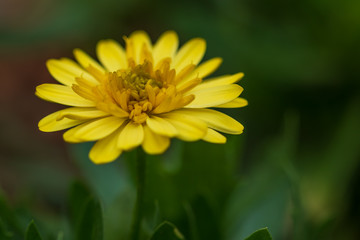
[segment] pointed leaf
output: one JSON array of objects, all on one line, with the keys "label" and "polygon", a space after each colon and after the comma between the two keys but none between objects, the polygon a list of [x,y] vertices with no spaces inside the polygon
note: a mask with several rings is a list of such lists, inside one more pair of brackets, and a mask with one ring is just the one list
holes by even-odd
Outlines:
[{"label": "pointed leaf", "polygon": [[76,240],[102,240],[103,238],[103,223],[102,212],[100,204],[98,200],[93,197],[90,197],[84,206],[82,214],[78,223],[76,231]]},{"label": "pointed leaf", "polygon": [[25,240],[42,240],[42,239],[35,224],[33,220],[32,220],[28,226],[27,230],[26,231]]},{"label": "pointed leaf", "polygon": [[245,239],[246,240],[272,240],[272,238],[267,228],[263,228],[261,229],[260,229],[251,234],[250,236]]},{"label": "pointed leaf", "polygon": [[165,221],[159,225],[156,229],[152,236],[151,236],[150,240],[183,240],[185,239],[178,229],[177,230],[176,226],[169,222]]},{"label": "pointed leaf", "polygon": [[85,184],[79,181],[75,181],[70,185],[68,202],[70,219],[71,223],[72,226],[76,226],[78,222],[79,222],[84,210],[83,209],[85,205],[85,204],[92,195],[92,194],[88,188]]}]

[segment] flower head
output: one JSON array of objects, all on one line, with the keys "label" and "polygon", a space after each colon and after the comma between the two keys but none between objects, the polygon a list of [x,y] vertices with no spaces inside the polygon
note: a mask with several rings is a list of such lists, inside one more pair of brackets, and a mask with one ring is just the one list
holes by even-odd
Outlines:
[{"label": "flower head", "polygon": [[74,53],[77,63],[67,58],[47,60],[47,67],[50,73],[60,84],[42,84],[36,88],[36,95],[45,100],[65,105],[71,107],[52,113],[39,121],[39,130],[46,132],[57,131],[70,128],[63,135],[65,141],[74,143],[90,141],[96,141],[89,154],[90,159],[95,163],[106,163],[114,160],[124,151],[130,150],[140,145],[148,154],[161,154],[170,146],[170,138],[175,137],[185,141],[203,140],[214,143],[226,143],[226,138],[218,131],[230,134],[241,134],[244,126],[232,118],[218,111],[208,108],[235,108],[247,105],[247,100],[238,97],[244,89],[235,83],[243,77],[242,73],[217,77],[209,79],[203,79],[218,68],[222,61],[220,58],[214,58],[199,64],[205,52],[206,44],[204,40],[199,38],[192,39],[186,43],[178,50],[178,38],[175,32],[169,31],[161,35],[153,46],[146,32],[137,31],[125,38],[126,46],[125,50],[116,42],[112,40],[103,40],[98,43],[96,50],[100,64],[80,49],[75,49]]}]

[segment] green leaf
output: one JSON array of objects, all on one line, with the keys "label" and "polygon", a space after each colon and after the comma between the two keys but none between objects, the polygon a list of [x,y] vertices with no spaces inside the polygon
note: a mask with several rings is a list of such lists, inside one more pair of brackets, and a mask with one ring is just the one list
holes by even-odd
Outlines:
[{"label": "green leaf", "polygon": [[93,197],[90,197],[87,202],[86,202],[79,220],[76,230],[76,240],[102,240],[103,238],[103,223],[102,212],[100,204],[98,200]]},{"label": "green leaf", "polygon": [[260,229],[251,234],[250,236],[245,239],[246,240],[272,240],[272,238],[267,228],[263,228],[261,229]]},{"label": "green leaf", "polygon": [[199,196],[189,203],[185,203],[184,206],[188,220],[189,228],[190,235],[192,240],[209,239],[221,239],[221,235],[219,227],[219,217],[213,209],[208,200],[203,196]]},{"label": "green leaf", "polygon": [[[69,194],[69,212],[72,226],[75,228],[75,240],[103,240],[103,225],[102,212],[101,207],[99,202],[93,195],[89,188],[83,183],[79,181],[74,181],[70,187]],[[61,234],[57,237],[61,240]]]},{"label": "green leaf", "polygon": [[61,230],[61,232],[59,232],[57,236],[57,240],[63,240],[64,238],[64,234]]},{"label": "green leaf", "polygon": [[0,239],[11,239],[13,237],[13,233],[8,231],[4,223],[1,218],[0,216]]},{"label": "green leaf", "polygon": [[35,224],[33,220],[32,220],[28,226],[27,230],[26,231],[25,240],[42,240],[42,239]]},{"label": "green leaf", "polygon": [[24,234],[23,230],[24,228],[20,226],[18,219],[14,212],[10,207],[7,202],[5,197],[2,191],[0,189],[0,234],[2,234],[6,236],[10,234],[9,233],[8,231],[12,232],[11,234],[15,235],[18,237],[23,236]]},{"label": "green leaf", "polygon": [[185,239],[178,229],[177,230],[176,226],[169,222],[165,221],[159,225],[156,229],[152,236],[151,236],[150,240],[183,240]]},{"label": "green leaf", "polygon": [[79,221],[84,210],[82,209],[85,207],[85,203],[91,198],[92,194],[88,187],[83,183],[79,181],[74,181],[71,185],[69,191],[69,195],[68,202],[71,225],[76,226]]}]

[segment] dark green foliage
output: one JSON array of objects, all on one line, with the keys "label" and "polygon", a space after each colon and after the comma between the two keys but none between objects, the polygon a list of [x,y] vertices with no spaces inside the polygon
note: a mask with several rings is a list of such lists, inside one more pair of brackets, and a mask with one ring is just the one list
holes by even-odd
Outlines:
[{"label": "dark green foliage", "polygon": [[75,240],[103,240],[103,224],[102,211],[101,206],[99,202],[92,194],[89,190],[83,183],[79,182],[74,182],[71,186],[70,190],[69,201],[69,208],[70,212],[71,226],[75,228],[74,230],[75,234]]},{"label": "dark green foliage", "polygon": [[272,238],[267,228],[262,228],[264,229],[260,229],[255,232],[245,239],[246,240],[272,240]]},{"label": "dark green foliage", "polygon": [[23,225],[20,222],[19,218],[22,214],[16,214],[14,210],[10,207],[6,200],[4,196],[2,196],[2,192],[0,190],[0,240],[2,236],[2,238],[7,239],[18,240],[23,239],[24,233],[25,233],[25,229],[23,229]]},{"label": "dark green foliage", "polygon": [[42,239],[38,230],[34,222],[35,221],[31,221],[26,231],[25,238],[25,240],[42,240]]},{"label": "dark green foliage", "polygon": [[79,222],[85,212],[86,203],[88,202],[92,195],[92,194],[88,188],[82,182],[78,181],[75,181],[71,184],[69,192],[68,206],[71,224],[72,227],[76,226]]},{"label": "dark green foliage", "polygon": [[151,240],[185,240],[181,233],[179,231],[176,227],[176,226],[169,222],[163,222],[156,228],[153,234],[150,239]]},{"label": "dark green foliage", "polygon": [[0,217],[0,239],[5,239],[3,240],[10,239],[13,237],[13,236],[12,232],[9,232],[6,227],[4,223],[1,219]]},{"label": "dark green foliage", "polygon": [[85,202],[82,214],[77,225],[76,232],[76,240],[102,240],[103,238],[103,222],[101,208],[100,204],[97,200],[92,197]]}]

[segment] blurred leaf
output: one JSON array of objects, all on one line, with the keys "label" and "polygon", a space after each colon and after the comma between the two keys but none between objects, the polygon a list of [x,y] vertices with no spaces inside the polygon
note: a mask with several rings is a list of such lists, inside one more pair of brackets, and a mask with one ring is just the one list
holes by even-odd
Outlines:
[{"label": "blurred leaf", "polygon": [[185,210],[188,217],[189,227],[191,239],[195,240],[200,239],[221,239],[220,229],[220,225],[219,216],[215,214],[216,212],[213,207],[209,204],[209,200],[203,196],[199,196],[190,203],[192,204],[185,204]]},{"label": "blurred leaf", "polygon": [[[92,193],[87,186],[83,183],[79,181],[74,181],[70,187],[69,194],[69,205],[70,223],[73,228],[75,228],[75,240],[99,240],[103,239],[103,222],[101,208],[100,204],[97,199],[94,198]],[[62,234],[58,234],[58,238],[62,239]]]},{"label": "blurred leaf", "polygon": [[122,167],[122,161],[115,161],[111,163],[102,165],[97,165],[91,162],[88,156],[92,143],[83,143],[81,144],[75,144],[69,145],[70,152],[75,160],[86,179],[86,181],[96,194],[102,201],[105,206],[112,204],[115,199],[123,192],[125,191],[129,185],[128,174]]},{"label": "blurred leaf", "polygon": [[6,199],[3,195],[2,191],[0,191],[0,226],[3,231],[4,234],[9,231],[14,235],[14,239],[16,239],[24,235],[23,229],[22,229],[15,213],[10,207],[7,203]]},{"label": "blurred leaf", "polygon": [[56,240],[63,240],[64,238],[64,233],[62,231],[58,233],[57,238]]},{"label": "blurred leaf", "polygon": [[260,229],[256,231],[244,240],[272,240],[272,238],[267,228],[262,228],[264,229]]},{"label": "blurred leaf", "polygon": [[345,193],[352,176],[356,176],[359,163],[359,155],[360,143],[359,139],[360,125],[360,98],[354,98],[345,109],[338,124],[332,124],[333,128],[331,130],[333,133],[326,147],[319,149],[314,149],[314,146],[310,146],[306,153],[302,158],[302,162],[306,162],[303,179],[301,183],[301,196],[307,211],[310,213],[314,221],[321,222],[327,222],[332,217],[334,213],[343,212],[344,202],[349,198]]},{"label": "blurred leaf", "polygon": [[35,221],[31,221],[26,231],[25,240],[42,240],[42,239],[34,222]]},{"label": "blurred leaf", "polygon": [[103,238],[103,220],[101,207],[99,201],[93,197],[90,197],[85,204],[77,226],[76,233],[76,240],[102,240]]},{"label": "blurred leaf", "polygon": [[131,227],[131,223],[130,219],[132,219],[133,211],[133,207],[135,200],[135,194],[133,190],[135,190],[130,188],[126,191],[122,192],[118,197],[112,204],[107,206],[106,209],[104,206],[104,239],[109,240],[128,239],[129,231]]},{"label": "blurred leaf", "polygon": [[163,222],[163,219],[161,215],[160,206],[158,201],[156,199],[154,202],[154,206],[151,212],[150,209],[147,209],[148,211],[146,215],[143,219],[142,222],[142,229],[145,234],[145,235],[150,236],[152,235],[153,231],[159,224]]},{"label": "blurred leaf", "polygon": [[[160,210],[163,219],[168,219],[173,222],[181,229],[184,236],[201,239],[206,239],[209,237],[220,237],[221,235],[219,222],[224,210],[225,203],[236,182],[235,173],[242,144],[240,138],[229,136],[227,145],[217,145],[199,141],[197,142],[188,143],[173,139],[170,148],[164,155],[154,156],[147,156],[147,172],[145,201],[147,205],[144,209],[150,209],[154,208],[154,200],[159,202]],[[147,210],[148,219],[153,218],[153,211]]]},{"label": "blurred leaf", "polygon": [[111,163],[102,165],[97,165],[91,162],[88,156],[92,143],[84,143],[82,144],[76,144],[68,145],[71,154],[74,160],[78,165],[81,172],[85,179],[86,184],[94,191],[96,196],[100,199],[104,210],[104,238],[108,240],[127,239],[128,229],[130,229],[130,221],[133,211],[133,204],[135,200],[135,194],[133,184],[130,180],[130,173],[125,165],[125,160],[128,153],[124,153],[125,156]]},{"label": "blurred leaf", "polygon": [[0,216],[0,239],[11,239],[13,236],[13,234],[7,230],[7,229]]},{"label": "blurred leaf", "polygon": [[195,214],[191,205],[187,202],[184,205],[185,210],[187,215],[187,219],[189,227],[189,239],[195,240],[199,240],[199,234],[197,224],[197,220]]},{"label": "blurred leaf", "polygon": [[240,184],[234,192],[230,199],[223,221],[223,225],[225,232],[226,240],[236,240],[244,238],[254,230],[260,227],[268,226],[272,229],[274,229],[274,234],[280,239],[285,221],[285,216],[290,196],[289,182],[284,173],[277,169],[272,168],[267,164],[263,169],[256,171],[246,183]]},{"label": "blurred leaf", "polygon": [[258,164],[252,170],[249,175],[243,181],[239,183],[229,200],[223,221],[226,239],[235,240],[244,238],[257,228],[267,226],[272,229],[273,236],[281,239],[288,207],[293,192],[298,190],[294,186],[296,180],[296,172],[293,167],[292,162],[295,154],[297,143],[298,121],[297,114],[290,113],[285,115],[285,121],[283,133],[266,144],[264,148],[258,148],[257,150],[260,154],[256,156]]},{"label": "blurred leaf", "polygon": [[[236,155],[232,157],[228,157],[230,144],[220,145],[199,141],[200,142],[184,143],[183,156],[183,162],[179,174],[175,176],[176,182],[181,192],[181,196],[186,199],[191,199],[199,195],[204,195],[209,200],[211,204],[222,205],[224,198],[232,189],[234,187],[235,181],[236,164],[239,160]],[[240,139],[229,136],[229,141],[234,140],[237,142],[237,151],[242,148],[239,143]]]},{"label": "blurred leaf", "polygon": [[165,221],[158,226],[153,234],[150,239],[151,240],[184,240],[184,238],[183,236],[177,228],[172,223]]},{"label": "blurred leaf", "polygon": [[70,187],[69,194],[69,198],[68,202],[70,218],[72,227],[73,226],[77,226],[76,225],[80,220],[84,211],[85,203],[91,198],[92,194],[88,188],[82,182],[78,181],[74,181],[71,185]]}]

